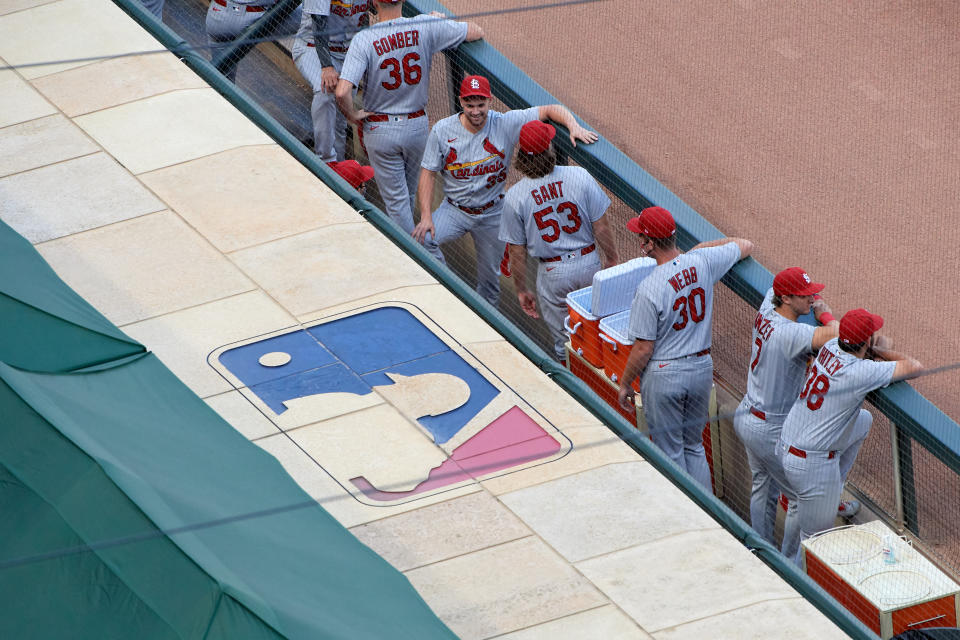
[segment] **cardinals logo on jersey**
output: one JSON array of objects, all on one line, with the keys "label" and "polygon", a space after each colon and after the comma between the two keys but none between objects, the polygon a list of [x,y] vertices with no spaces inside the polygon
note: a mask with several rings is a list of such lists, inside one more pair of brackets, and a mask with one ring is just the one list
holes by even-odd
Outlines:
[{"label": "cardinals logo on jersey", "polygon": [[257,437],[257,442],[272,452],[271,439],[292,440],[299,450],[357,500],[375,506],[405,502],[562,457],[571,447],[570,441],[415,306],[393,302],[351,311],[299,327],[220,348],[208,360],[252,405],[250,409],[276,426]]},{"label": "cardinals logo on jersey", "polygon": [[482,145],[484,150],[505,160],[505,154],[494,145],[489,139],[490,138],[485,138]]},{"label": "cardinals logo on jersey", "polygon": [[452,147],[445,160],[444,170],[448,171],[453,178],[459,180],[466,180],[478,176],[485,176],[489,174],[495,174],[505,170],[505,154],[494,145],[489,139],[485,138],[482,144],[482,149],[489,154],[479,160],[470,162],[458,162],[457,151]]}]

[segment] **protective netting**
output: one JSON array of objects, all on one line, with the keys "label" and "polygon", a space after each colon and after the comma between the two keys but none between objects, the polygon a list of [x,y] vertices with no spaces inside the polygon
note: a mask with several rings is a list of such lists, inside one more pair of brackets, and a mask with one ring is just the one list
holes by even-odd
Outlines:
[{"label": "protective netting", "polygon": [[[950,571],[960,571],[960,485],[951,451],[929,439],[922,443],[866,402],[874,421],[850,472],[844,499],[863,501],[888,520],[906,527],[906,534],[922,542],[923,549]],[[248,5],[207,3],[190,0],[167,0],[163,20],[187,41],[200,47],[209,46],[210,14],[230,10],[238,16],[233,37],[257,39],[256,45],[232,46],[222,27],[210,56],[219,67],[306,146],[313,149],[315,124],[310,115],[315,90],[293,62],[297,47],[294,36],[302,21],[300,7],[293,3],[250,10]],[[952,601],[947,584],[905,540],[879,529],[845,529],[804,542],[804,553],[814,552],[822,585],[878,632],[899,631],[883,622],[884,610],[903,608],[916,601]],[[711,418],[702,440],[714,492],[745,520],[750,521],[751,473],[745,449],[733,429],[733,418],[744,392],[753,344],[751,329],[757,309],[724,285],[716,286],[712,355],[715,378],[714,401],[702,411]],[[466,69],[475,69],[475,62],[453,49],[435,57],[430,74],[426,115],[431,125],[459,110],[458,89]],[[499,310],[549,354],[554,347],[545,322],[526,315],[518,302],[513,277],[500,277]],[[612,203],[605,216],[613,230],[621,263],[641,255],[636,235],[626,230],[626,222],[638,213],[638,204],[628,205],[603,184]],[[645,428],[643,416],[618,406],[616,385],[602,368],[573,353],[567,366],[628,419]],[[472,287],[477,285],[477,247],[470,233],[441,246],[447,265]],[[960,373],[950,371],[914,383],[919,390],[941,397],[960,382]],[[362,166],[370,163],[355,127],[346,127],[346,144],[341,159],[356,159]],[[703,199],[719,187],[714,179],[692,173],[685,188],[695,192],[704,181]],[[839,296],[844,287],[824,291],[839,318],[843,310],[860,305]],[[528,258],[526,265],[510,264],[511,270],[525,269],[528,287],[533,289],[537,275],[538,261]],[[375,178],[361,187],[366,197],[383,209],[384,203]],[[835,524],[866,523],[871,519],[866,509],[848,518],[838,511]],[[956,625],[956,617],[940,618],[939,609],[928,603],[916,614]],[[432,208],[438,208],[446,196],[444,182],[438,178],[433,190]],[[784,530],[784,512],[778,507],[774,542],[779,545]],[[505,113],[511,107],[498,98],[496,88],[490,110]],[[521,178],[513,162],[503,185],[509,188]],[[774,272],[789,265],[772,256],[766,265]],[[589,173],[600,176],[605,168],[581,159]],[[563,86],[548,86],[554,94],[565,98]],[[560,152],[557,164],[574,164]],[[633,142],[624,139],[623,149],[631,148]],[[362,86],[356,104],[364,102]],[[632,96],[609,99],[630,102]],[[720,229],[734,236],[736,229]]]}]

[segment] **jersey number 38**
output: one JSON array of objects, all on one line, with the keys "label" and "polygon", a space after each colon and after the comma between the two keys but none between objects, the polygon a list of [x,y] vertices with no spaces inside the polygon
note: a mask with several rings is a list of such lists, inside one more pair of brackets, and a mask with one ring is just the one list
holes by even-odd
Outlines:
[{"label": "jersey number 38", "polygon": [[819,372],[815,365],[810,368],[807,381],[804,388],[800,394],[799,399],[806,399],[806,403],[809,410],[814,411],[820,409],[823,403],[824,398],[830,387],[830,381],[827,376]]}]

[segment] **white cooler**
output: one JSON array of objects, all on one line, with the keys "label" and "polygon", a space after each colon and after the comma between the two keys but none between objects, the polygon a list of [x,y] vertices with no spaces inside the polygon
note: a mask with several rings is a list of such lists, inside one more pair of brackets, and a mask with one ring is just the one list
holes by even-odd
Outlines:
[{"label": "white cooler", "polygon": [[599,333],[600,329],[599,325],[601,318],[629,310],[638,284],[655,268],[656,262],[650,258],[637,258],[608,269],[601,270],[594,274],[592,285],[567,294],[567,303],[569,314],[565,321],[565,328],[571,339],[571,348],[596,368],[603,367],[603,350]]}]

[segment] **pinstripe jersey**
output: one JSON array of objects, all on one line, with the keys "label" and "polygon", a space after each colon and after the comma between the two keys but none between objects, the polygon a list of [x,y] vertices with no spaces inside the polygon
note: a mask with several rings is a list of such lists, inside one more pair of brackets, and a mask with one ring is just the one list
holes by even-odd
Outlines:
[{"label": "pinstripe jersey", "polygon": [[519,181],[507,192],[500,226],[499,239],[512,244],[526,246],[530,255],[539,258],[550,258],[591,245],[595,241],[592,223],[602,217],[612,202],[584,168],[571,166],[556,166],[549,175],[536,179],[525,177]]},{"label": "pinstripe jersey", "polygon": [[[421,166],[430,171],[441,172],[445,195],[459,205],[470,207],[479,207],[499,197],[503,192],[513,149],[519,138],[519,132],[523,125],[539,117],[539,106],[521,110],[512,110],[504,113],[489,111],[483,128],[475,134],[470,133],[462,124],[458,113],[435,122],[428,137]],[[499,210],[493,207],[491,213]]]},{"label": "pinstripe jersey", "polygon": [[468,27],[466,22],[457,22],[431,16],[419,16],[411,18],[402,17],[379,23],[356,34],[352,40],[339,76],[357,86],[366,78],[363,101],[365,110],[374,113],[403,114],[425,109],[428,98],[428,86],[433,53],[459,45],[466,38]]},{"label": "pinstripe jersey", "polygon": [[712,321],[714,285],[742,257],[736,243],[730,242],[719,246],[704,248],[678,255],[674,260],[658,266],[639,284],[631,307],[629,333],[631,338],[655,341],[651,360],[667,360],[687,356],[709,348],[712,342]]},{"label": "pinstripe jersey", "polygon": [[[302,19],[296,37],[309,44],[314,44],[313,29],[311,14],[328,16],[325,29],[330,47],[347,47],[356,32],[368,24],[368,16],[367,12],[370,5],[367,0],[304,0]],[[331,51],[330,56],[342,59],[346,56],[345,52]]]},{"label": "pinstripe jersey", "polygon": [[834,338],[822,347],[808,370],[806,380],[784,423],[781,438],[785,443],[812,451],[828,451],[837,449],[839,445],[847,441],[844,431],[852,425],[866,395],[871,391],[888,385],[892,380],[896,362],[864,360],[839,349],[838,339]]},{"label": "pinstripe jersey", "polygon": [[816,330],[814,326],[789,320],[778,313],[772,303],[773,291],[772,287],[767,293],[754,320],[751,357],[748,375],[746,399],[749,405],[767,414],[767,419],[782,419],[786,417],[803,386],[808,361],[812,353],[812,340]]}]

